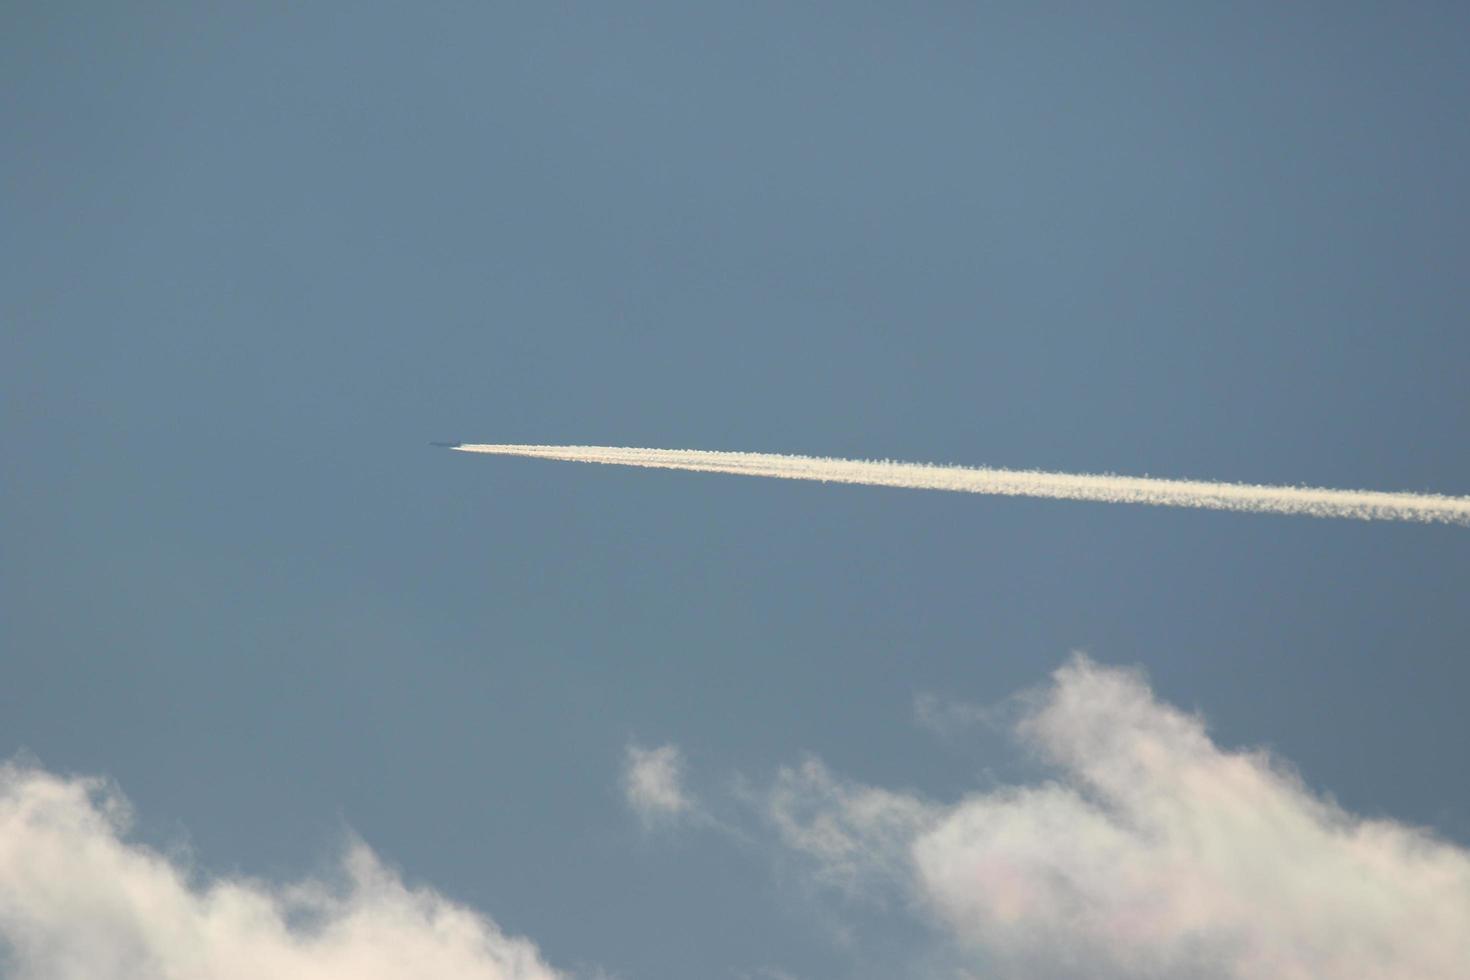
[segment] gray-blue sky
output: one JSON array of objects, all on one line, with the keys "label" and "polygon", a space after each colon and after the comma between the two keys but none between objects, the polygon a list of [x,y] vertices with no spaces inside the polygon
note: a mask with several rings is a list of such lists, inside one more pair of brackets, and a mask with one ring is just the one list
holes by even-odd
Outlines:
[{"label": "gray-blue sky", "polygon": [[345,821],[395,864],[534,938],[551,960],[666,978],[773,964],[817,976],[851,969],[764,864],[724,844],[651,845],[623,808],[616,783],[627,741],[680,743],[693,771],[764,773],[809,749],[854,779],[951,795],[1016,762],[1001,742],[956,750],[911,724],[913,694],[932,690],[983,703],[1037,682],[1073,648],[1149,669],[1161,698],[1205,711],[1225,745],[1268,743],[1354,811],[1393,815],[1470,843],[1470,800],[1454,748],[1470,742],[1464,703],[1470,540],[1460,528],[1377,525],[805,485],[458,456],[428,449],[427,439],[746,449],[1382,489],[1469,493],[1470,362],[1466,14],[1452,5],[976,5],[444,5],[9,5],[0,34],[3,372],[3,645],[0,754],[28,748],[50,767],[116,777],[157,839],[185,830],[206,865],[286,875],[319,859]]}]

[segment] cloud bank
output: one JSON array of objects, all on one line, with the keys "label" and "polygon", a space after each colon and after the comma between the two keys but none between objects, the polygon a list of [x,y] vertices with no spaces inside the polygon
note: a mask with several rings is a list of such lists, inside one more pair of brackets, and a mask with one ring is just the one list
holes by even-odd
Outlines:
[{"label": "cloud bank", "polygon": [[1201,719],[1159,702],[1138,673],[1098,665],[1079,655],[1057,671],[1015,725],[1017,737],[1056,769],[1056,780],[974,795],[950,805],[844,782],[815,760],[780,773],[763,799],[764,812],[785,846],[805,856],[818,879],[844,889],[900,888],[917,911],[957,951],[965,969],[1006,977],[1395,978],[1463,978],[1470,963],[1470,853],[1398,822],[1358,818],[1310,791],[1292,771],[1262,751],[1227,751],[1212,743]]},{"label": "cloud bank", "polygon": [[123,798],[100,779],[60,777],[36,768],[0,765],[0,973],[15,980],[260,980],[400,980],[406,976],[475,980],[551,980],[563,976],[546,965],[530,941],[505,935],[492,921],[427,889],[408,887],[360,842],[348,848],[340,865],[340,881],[306,880],[287,886],[224,878],[197,883],[187,868],[147,848],[124,840],[130,814]]},{"label": "cloud bank", "polygon": [[1470,498],[1425,494],[1259,485],[1092,474],[1072,474],[774,454],[614,447],[487,444],[454,444],[451,448],[462,452],[532,457],[568,461],[733,474],[788,479],[1019,496],[1374,520],[1399,520],[1470,525]]}]

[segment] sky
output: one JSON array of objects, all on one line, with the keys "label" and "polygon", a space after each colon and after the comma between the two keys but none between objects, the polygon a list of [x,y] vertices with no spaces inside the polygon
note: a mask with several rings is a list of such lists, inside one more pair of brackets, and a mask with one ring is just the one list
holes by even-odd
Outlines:
[{"label": "sky", "polygon": [[1454,975],[1470,919],[1469,634],[1470,538],[1464,528],[842,486],[450,453],[429,440],[738,450],[1373,490],[1469,495],[1470,191],[1467,186],[1470,14],[1453,4],[489,4],[60,4],[0,4],[0,761],[0,973],[22,979],[186,975],[724,978],[1178,976]]}]

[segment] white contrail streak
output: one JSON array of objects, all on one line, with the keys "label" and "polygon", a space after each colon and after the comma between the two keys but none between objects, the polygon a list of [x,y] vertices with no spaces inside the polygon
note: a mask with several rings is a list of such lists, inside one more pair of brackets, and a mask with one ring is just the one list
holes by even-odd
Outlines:
[{"label": "white contrail streak", "polygon": [[1073,474],[757,453],[580,446],[458,444],[451,447],[463,452],[520,456],[569,461],[843,483],[1005,495],[1203,508],[1207,509],[1379,520],[1399,520],[1470,525],[1470,497],[1242,484],[1108,475]]}]

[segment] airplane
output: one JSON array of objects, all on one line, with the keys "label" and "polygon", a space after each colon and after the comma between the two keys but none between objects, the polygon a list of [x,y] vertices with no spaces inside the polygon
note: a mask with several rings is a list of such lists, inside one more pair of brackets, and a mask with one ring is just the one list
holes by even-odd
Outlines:
[{"label": "airplane", "polygon": [[429,444],[436,447],[453,448],[458,448],[464,444],[461,442],[451,442],[431,441]]}]

